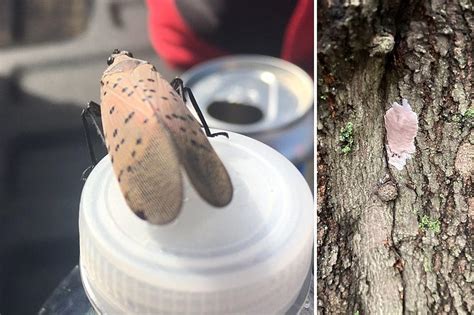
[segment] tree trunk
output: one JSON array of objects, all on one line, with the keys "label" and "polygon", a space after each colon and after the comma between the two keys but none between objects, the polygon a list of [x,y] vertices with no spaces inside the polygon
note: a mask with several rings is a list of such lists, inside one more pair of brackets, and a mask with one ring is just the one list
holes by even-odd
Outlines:
[{"label": "tree trunk", "polygon": [[[320,0],[318,4],[318,214],[317,307],[320,314],[472,314],[474,310],[473,229],[474,223],[473,170],[474,166],[473,105],[473,62],[474,16],[472,0],[393,1],[387,0]],[[386,162],[384,114],[393,102],[399,102],[405,97],[418,115],[419,129],[415,140],[416,152],[400,172]],[[378,192],[379,184],[388,180],[396,185],[398,194],[393,201],[383,201]],[[352,122],[353,131],[343,129]],[[353,145],[348,139],[353,136]]]}]

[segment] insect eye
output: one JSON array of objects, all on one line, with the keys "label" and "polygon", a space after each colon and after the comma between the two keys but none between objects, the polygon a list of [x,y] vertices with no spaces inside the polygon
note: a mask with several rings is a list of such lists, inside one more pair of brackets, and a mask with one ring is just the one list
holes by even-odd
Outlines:
[{"label": "insect eye", "polygon": [[133,58],[133,54],[132,53],[127,51],[127,52],[124,53],[128,56],[128,57]]},{"label": "insect eye", "polygon": [[114,61],[114,57],[110,56],[107,60],[107,64],[110,66]]}]

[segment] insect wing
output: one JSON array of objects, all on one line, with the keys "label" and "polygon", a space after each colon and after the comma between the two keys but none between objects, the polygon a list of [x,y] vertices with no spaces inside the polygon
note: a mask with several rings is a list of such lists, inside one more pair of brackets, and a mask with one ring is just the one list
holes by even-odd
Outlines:
[{"label": "insect wing", "polygon": [[[174,141],[176,145],[181,162],[184,167],[191,182],[201,197],[214,206],[218,207],[222,207],[226,205],[231,201],[233,193],[233,188],[228,174],[222,162],[210,144],[208,139],[202,130],[200,125],[186,106],[182,99],[166,80],[160,77],[158,73],[151,68],[148,70],[144,70],[140,73],[140,77],[144,78],[145,88],[145,98],[150,100],[150,103],[159,115]],[[146,69],[144,66],[139,68]]]},{"label": "insect wing", "polygon": [[114,74],[104,75],[101,99],[102,119],[107,147],[122,192],[129,206],[136,215],[154,224],[165,224],[177,217],[182,206],[183,194],[182,181],[177,150],[168,132],[151,107],[142,100],[142,93],[137,82],[133,81],[132,70]]}]

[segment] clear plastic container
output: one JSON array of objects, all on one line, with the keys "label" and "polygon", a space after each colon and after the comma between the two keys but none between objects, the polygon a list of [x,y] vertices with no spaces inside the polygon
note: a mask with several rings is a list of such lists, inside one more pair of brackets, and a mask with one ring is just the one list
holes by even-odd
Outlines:
[{"label": "clear plastic container", "polygon": [[101,161],[89,176],[82,193],[79,222],[80,234],[80,267],[82,279],[87,295],[98,312],[105,314],[283,314],[294,304],[310,269],[313,240],[313,199],[308,185],[293,164],[269,146],[242,135],[229,133],[230,139],[221,136],[209,140],[225,164],[234,186],[233,202],[223,208],[212,208],[197,195],[183,172],[185,199],[182,211],[177,219],[168,225],[154,226],[136,217],[127,206],[114,176],[108,155]]}]

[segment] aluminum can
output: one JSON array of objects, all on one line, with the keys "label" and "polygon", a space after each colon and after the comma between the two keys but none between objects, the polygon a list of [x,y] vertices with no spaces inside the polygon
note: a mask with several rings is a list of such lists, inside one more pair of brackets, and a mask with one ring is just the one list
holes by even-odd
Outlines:
[{"label": "aluminum can", "polygon": [[215,59],[198,65],[190,69],[181,76],[186,86],[191,89],[210,127],[236,132],[256,139],[274,148],[295,164],[302,173],[308,172],[308,165],[313,163],[314,134],[314,105],[313,80],[305,71],[293,64],[278,58],[256,55],[236,55]]}]

